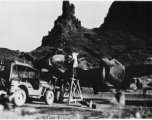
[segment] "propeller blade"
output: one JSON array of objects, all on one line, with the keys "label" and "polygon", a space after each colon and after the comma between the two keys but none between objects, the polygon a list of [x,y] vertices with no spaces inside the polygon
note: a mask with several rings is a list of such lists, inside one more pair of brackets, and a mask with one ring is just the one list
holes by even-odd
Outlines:
[{"label": "propeller blade", "polygon": [[58,51],[60,51],[60,49],[55,48],[53,49],[52,50],[52,51],[42,58],[41,61],[43,61],[51,57]]},{"label": "propeller blade", "polygon": [[126,53],[133,49],[132,45],[131,47],[130,47],[125,50],[118,53],[118,54],[111,57],[110,60],[118,57],[121,56],[121,55]]},{"label": "propeller blade", "polygon": [[30,60],[28,61],[34,62],[35,60],[33,56],[28,53],[24,53],[23,56],[24,57],[26,58],[24,59]]},{"label": "propeller blade", "polygon": [[90,49],[83,45],[82,45],[85,51],[86,51],[90,54],[98,59],[102,59],[98,56],[100,55],[96,55],[98,54],[96,53]]}]

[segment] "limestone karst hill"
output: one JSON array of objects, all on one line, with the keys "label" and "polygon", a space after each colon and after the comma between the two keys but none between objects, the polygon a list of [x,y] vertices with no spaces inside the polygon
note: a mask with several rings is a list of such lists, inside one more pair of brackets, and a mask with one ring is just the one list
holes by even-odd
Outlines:
[{"label": "limestone karst hill", "polygon": [[104,24],[101,25],[100,29],[105,30],[115,30],[135,34],[146,34],[150,36],[152,35],[152,2],[150,1],[130,1],[115,1],[111,6],[107,15],[107,16],[104,21]]},{"label": "limestone karst hill", "polygon": [[[75,8],[73,4],[72,3],[71,5],[69,1],[63,1],[63,5],[62,9],[63,11],[62,15],[58,17],[56,21],[54,23],[54,28],[50,31],[48,35],[43,37],[42,42],[42,46],[53,46],[60,47],[69,46],[73,48],[82,53],[86,53],[85,52],[81,46],[82,45],[88,46],[90,48],[102,56],[111,56],[115,55],[131,46],[132,46],[133,49],[128,53],[130,54],[124,54],[117,58],[119,60],[124,64],[128,64],[141,63],[146,59],[144,58],[150,57],[152,54],[152,39],[150,36],[151,32],[151,28],[152,22],[151,23],[152,13],[151,15],[152,2],[123,2],[115,1],[111,6],[103,24],[98,28],[89,29],[85,28],[81,25],[81,21],[77,18],[76,17],[74,13],[76,12],[74,8]],[[92,57],[90,56],[89,56],[86,52],[87,56]]]},{"label": "limestone karst hill", "polygon": [[[97,59],[88,54],[83,48],[82,45],[86,46],[94,51],[101,56],[113,56],[126,49],[131,46],[133,49],[127,53],[117,57],[117,59],[125,65],[130,64],[137,64],[142,63],[147,58],[152,56],[152,39],[151,35],[152,31],[152,16],[151,12],[152,6],[152,2],[138,2],[134,1],[126,2],[114,1],[110,8],[109,12],[105,18],[104,23],[98,28],[87,29],[81,25],[81,20],[75,16],[75,6],[68,1],[63,1],[62,14],[56,19],[54,23],[54,27],[49,31],[47,35],[42,36],[42,44],[38,48],[28,53],[35,56],[39,59],[43,57],[48,53],[51,52],[51,47],[55,47],[62,48],[69,46],[75,51],[81,52],[79,57],[84,56],[88,58],[87,60],[91,62],[96,62]],[[15,57],[18,54],[13,54]],[[1,57],[3,54],[1,51]],[[12,55],[11,51],[9,55]],[[94,18],[97,19],[99,18]]]}]

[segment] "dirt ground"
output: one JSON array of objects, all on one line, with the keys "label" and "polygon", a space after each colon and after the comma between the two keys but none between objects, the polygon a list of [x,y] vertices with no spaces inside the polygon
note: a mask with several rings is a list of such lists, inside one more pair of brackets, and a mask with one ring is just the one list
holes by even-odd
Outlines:
[{"label": "dirt ground", "polygon": [[[5,110],[0,112],[0,118],[3,119],[90,119],[111,118],[152,118],[152,105],[151,100],[152,102],[152,97],[149,93],[145,99],[138,91],[138,94],[134,92],[127,92],[125,93],[126,103],[124,106],[117,105],[115,104],[114,93],[107,92],[103,92],[98,95],[88,94],[83,94],[85,101],[90,101],[91,99],[96,106],[96,109],[92,108],[91,108],[87,105],[81,102],[74,103],[68,104],[68,102],[60,103],[54,103],[51,105],[47,105],[43,102],[37,101],[33,101],[33,103],[26,103],[24,106],[20,107],[16,107],[10,110]],[[12,105],[11,103],[10,106]]]}]

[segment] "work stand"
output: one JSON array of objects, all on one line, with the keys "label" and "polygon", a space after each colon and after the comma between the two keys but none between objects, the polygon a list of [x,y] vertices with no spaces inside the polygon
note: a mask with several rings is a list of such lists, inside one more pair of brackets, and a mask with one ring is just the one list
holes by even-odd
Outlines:
[{"label": "work stand", "polygon": [[64,95],[62,96],[69,95],[68,101],[69,99],[69,105],[71,102],[75,102],[76,103],[78,101],[83,101],[83,99],[80,87],[79,80],[74,78],[72,78],[66,82],[64,88]]}]

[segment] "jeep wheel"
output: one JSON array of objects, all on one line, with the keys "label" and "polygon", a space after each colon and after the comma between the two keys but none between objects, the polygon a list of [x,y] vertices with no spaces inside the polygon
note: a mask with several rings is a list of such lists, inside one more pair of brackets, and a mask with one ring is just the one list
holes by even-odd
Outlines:
[{"label": "jeep wheel", "polygon": [[62,103],[63,101],[63,92],[59,91],[61,90],[56,90],[55,95],[55,102],[58,103]]},{"label": "jeep wheel", "polygon": [[17,106],[21,106],[25,103],[26,99],[26,94],[24,90],[20,89],[14,92],[14,94],[13,103]]},{"label": "jeep wheel", "polygon": [[53,103],[54,99],[54,93],[50,90],[48,90],[45,95],[45,100],[46,104],[50,105],[51,104]]},{"label": "jeep wheel", "polygon": [[60,90],[56,90],[55,95],[55,102],[58,103],[59,103],[61,93]]}]

